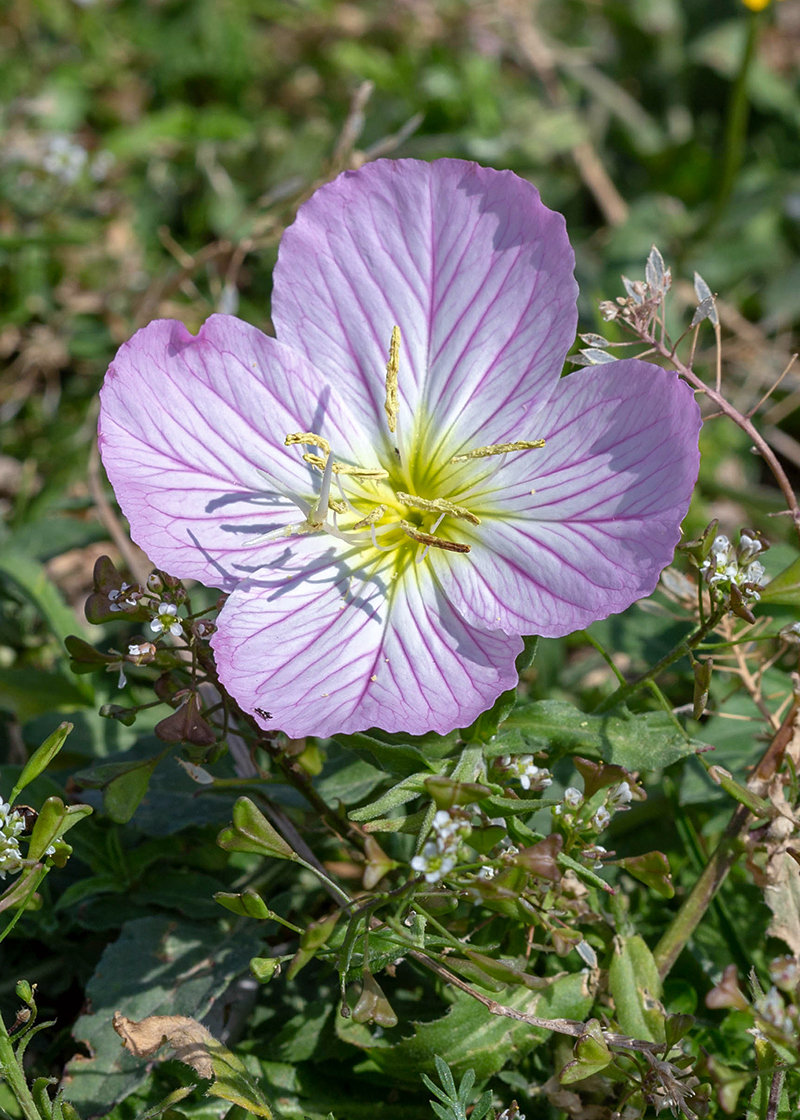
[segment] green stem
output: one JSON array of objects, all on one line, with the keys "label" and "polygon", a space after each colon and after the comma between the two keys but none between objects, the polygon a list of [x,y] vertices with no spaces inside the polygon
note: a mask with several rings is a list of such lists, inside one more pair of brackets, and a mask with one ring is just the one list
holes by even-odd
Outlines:
[{"label": "green stem", "polygon": [[7,1081],[19,1105],[26,1120],[42,1120],[41,1116],[29,1088],[23,1071],[16,1057],[12,1042],[0,1015],[0,1071]]},{"label": "green stem", "polygon": [[692,889],[654,950],[654,959],[661,978],[666,977],[695,930],[742,850],[740,835],[750,814],[746,806],[738,805],[714,853]]},{"label": "green stem", "polygon": [[610,654],[604,648],[591,634],[588,630],[583,630],[583,637],[592,645],[611,669],[621,685],[625,685],[625,679],[623,675],[615,664]]},{"label": "green stem", "polygon": [[23,914],[27,901],[35,892],[49,870],[47,867],[42,867],[39,872],[33,874],[30,888],[25,896],[16,904],[17,908],[13,917],[0,934],[0,943],[4,940],[12,930]]},{"label": "green stem", "polygon": [[623,702],[633,693],[656,678],[659,674],[696,648],[716,626],[725,613],[725,607],[718,607],[695,632],[658,661],[655,665],[635,679],[623,685],[598,705],[593,714],[601,714]]}]

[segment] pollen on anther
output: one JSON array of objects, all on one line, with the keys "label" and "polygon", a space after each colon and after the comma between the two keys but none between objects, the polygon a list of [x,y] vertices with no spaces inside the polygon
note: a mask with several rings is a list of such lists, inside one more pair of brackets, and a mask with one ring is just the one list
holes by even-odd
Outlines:
[{"label": "pollen on anther", "polygon": [[398,391],[400,336],[399,326],[395,325],[392,331],[390,344],[389,359],[386,369],[386,380],[385,384],[386,390],[385,409],[389,428],[392,433],[396,432],[399,402]]}]

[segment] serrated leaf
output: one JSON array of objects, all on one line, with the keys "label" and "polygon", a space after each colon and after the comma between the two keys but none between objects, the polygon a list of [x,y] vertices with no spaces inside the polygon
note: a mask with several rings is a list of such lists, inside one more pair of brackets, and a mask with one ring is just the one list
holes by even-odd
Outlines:
[{"label": "serrated leaf", "polygon": [[[453,994],[453,1005],[443,1018],[414,1024],[414,1033],[389,1047],[373,1041],[371,1033],[347,1020],[337,1018],[336,1029],[340,1037],[364,1050],[385,1075],[393,1077],[403,1084],[418,1085],[419,1073],[434,1071],[434,1055],[447,1053],[449,1067],[455,1076],[461,1076],[469,1068],[474,1068],[477,1080],[484,1080],[509,1064],[514,1063],[548,1038],[550,1031],[493,1014],[469,996],[458,991]],[[545,991],[533,992],[521,987],[502,1000],[506,1006],[546,1018],[562,1017],[583,1019],[594,1001],[583,974],[573,974],[556,979]]]},{"label": "serrated leaf", "polygon": [[590,755],[629,770],[660,769],[707,746],[703,742],[685,738],[667,712],[659,711],[633,715],[625,709],[616,708],[599,715],[582,712],[566,701],[546,700],[519,704],[493,743],[486,748],[487,757],[496,757],[508,753],[534,753],[539,750],[549,751],[549,763],[566,754]]}]

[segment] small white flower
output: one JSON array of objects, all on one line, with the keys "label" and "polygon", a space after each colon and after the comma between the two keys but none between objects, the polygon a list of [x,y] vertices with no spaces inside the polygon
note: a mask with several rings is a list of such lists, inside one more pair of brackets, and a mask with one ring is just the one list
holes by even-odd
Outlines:
[{"label": "small white flower", "polygon": [[609,824],[612,816],[604,806],[600,806],[597,810],[592,818],[592,825],[598,832],[604,830]]},{"label": "small white flower", "polygon": [[158,607],[157,617],[150,622],[150,627],[153,632],[157,634],[167,632],[174,636],[180,636],[183,632],[181,622],[176,620],[177,612],[177,605],[166,603],[160,603]]},{"label": "small white flower", "polygon": [[606,804],[611,811],[628,805],[632,799],[632,792],[628,781],[624,781],[612,788],[608,793]]},{"label": "small white flower", "polygon": [[575,787],[567,787],[564,792],[563,799],[564,803],[570,808],[575,809],[579,808],[583,802],[583,796],[580,790]]},{"label": "small white flower", "polygon": [[552,778],[548,769],[539,767],[534,763],[533,756],[529,755],[513,756],[505,755],[499,761],[501,766],[517,779],[524,790],[534,789],[541,790],[546,788],[552,784]]},{"label": "small white flower", "polygon": [[476,878],[484,880],[490,880],[497,874],[497,870],[492,865],[486,865],[481,867],[476,874]]},{"label": "small white flower", "polygon": [[772,986],[767,993],[757,1004],[758,1013],[763,1019],[784,1033],[794,1035],[794,1024],[791,1017],[788,1013],[782,997],[776,986]]},{"label": "small white flower", "polygon": [[110,611],[115,612],[122,611],[127,608],[135,608],[137,605],[137,600],[132,596],[127,596],[124,594],[134,586],[123,581],[120,589],[113,589],[107,594],[110,601]]},{"label": "small white flower", "polygon": [[56,134],[50,138],[42,162],[43,169],[57,178],[62,182],[69,185],[75,182],[81,174],[88,157],[86,150],[80,145],[71,140],[69,136],[62,134]]},{"label": "small white flower", "polygon": [[426,882],[434,883],[442,879],[455,866],[456,858],[442,853],[434,842],[428,841],[425,845],[421,854],[412,858],[411,865],[413,870],[424,875]]}]

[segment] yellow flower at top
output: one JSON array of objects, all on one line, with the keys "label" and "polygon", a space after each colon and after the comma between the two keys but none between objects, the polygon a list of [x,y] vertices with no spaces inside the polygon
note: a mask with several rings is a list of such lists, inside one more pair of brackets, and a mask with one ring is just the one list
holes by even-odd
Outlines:
[{"label": "yellow flower at top", "polygon": [[753,11],[760,11],[768,7],[772,0],[742,0],[746,7]]}]

